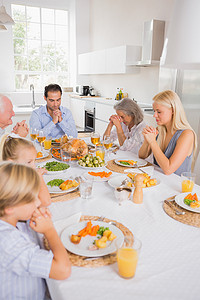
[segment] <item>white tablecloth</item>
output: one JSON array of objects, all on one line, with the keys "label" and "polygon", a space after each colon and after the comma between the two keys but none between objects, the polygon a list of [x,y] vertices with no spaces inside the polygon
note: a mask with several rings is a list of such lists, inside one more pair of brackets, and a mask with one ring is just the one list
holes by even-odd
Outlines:
[{"label": "white tablecloth", "polygon": [[[68,299],[72,300],[105,299],[113,300],[120,299],[128,300],[137,299],[141,300],[160,299],[200,299],[200,229],[195,227],[183,224],[169,217],[164,211],[162,206],[165,199],[181,192],[181,181],[179,176],[173,174],[169,176],[164,175],[158,171],[154,170],[155,177],[159,178],[161,182],[158,186],[144,190],[144,195],[143,204],[137,205],[130,201],[124,202],[122,206],[119,206],[114,196],[114,189],[109,186],[107,182],[99,183],[95,182],[93,186],[93,198],[86,200],[79,198],[64,202],[53,203],[50,208],[55,221],[81,211],[85,215],[91,215],[104,216],[108,218],[115,219],[129,228],[133,233],[137,237],[142,241],[142,248],[137,269],[136,276],[132,279],[125,280],[120,277],[117,272],[117,264],[95,268],[73,267],[71,277],[63,281],[58,281],[50,279],[47,282],[51,296],[53,300],[64,300]],[[80,175],[86,171],[78,167],[69,170],[70,175]],[[124,157],[131,158],[131,153],[118,150],[117,157]],[[200,187],[195,184],[194,191],[200,193]],[[117,158],[113,154],[111,158]]]}]

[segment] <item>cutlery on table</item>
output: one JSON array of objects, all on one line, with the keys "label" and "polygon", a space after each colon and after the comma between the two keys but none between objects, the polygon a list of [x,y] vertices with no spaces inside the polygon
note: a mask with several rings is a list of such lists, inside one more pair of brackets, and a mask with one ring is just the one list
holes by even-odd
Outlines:
[{"label": "cutlery on table", "polygon": [[164,201],[168,206],[174,209],[176,215],[184,215],[185,213],[185,212],[180,210],[173,206],[171,202],[174,201],[174,198],[170,199],[168,199]]},{"label": "cutlery on table", "polygon": [[95,260],[103,258],[108,258],[114,256],[116,256],[116,253],[110,253],[112,254],[108,254],[103,256],[91,257],[86,257],[82,259],[85,261]]}]

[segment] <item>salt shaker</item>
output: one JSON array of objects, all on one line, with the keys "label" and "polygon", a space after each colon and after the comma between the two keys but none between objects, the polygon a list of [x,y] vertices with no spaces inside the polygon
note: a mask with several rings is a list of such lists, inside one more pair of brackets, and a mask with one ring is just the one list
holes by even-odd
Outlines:
[{"label": "salt shaker", "polygon": [[137,204],[141,204],[143,201],[143,182],[145,178],[144,175],[140,174],[136,175],[134,179],[135,181],[135,187],[133,195],[133,202]]}]

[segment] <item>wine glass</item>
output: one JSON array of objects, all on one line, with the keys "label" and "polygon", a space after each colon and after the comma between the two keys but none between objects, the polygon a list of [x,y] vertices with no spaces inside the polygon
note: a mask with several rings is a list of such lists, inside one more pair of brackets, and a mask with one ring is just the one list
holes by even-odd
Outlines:
[{"label": "wine glass", "polygon": [[41,153],[43,149],[42,148],[42,143],[46,138],[43,130],[39,130],[38,132],[37,139],[40,144],[41,148]]},{"label": "wine glass", "polygon": [[30,128],[30,136],[33,141],[34,141],[34,146],[36,146],[36,139],[38,135],[38,130],[35,128]]},{"label": "wine glass", "polygon": [[91,135],[91,143],[95,145],[95,149],[96,147],[96,146],[100,141],[100,134],[97,132],[92,132]]},{"label": "wine glass", "polygon": [[107,158],[109,158],[110,154],[110,149],[113,145],[113,139],[108,135],[104,135],[103,140],[103,144],[106,150]]}]

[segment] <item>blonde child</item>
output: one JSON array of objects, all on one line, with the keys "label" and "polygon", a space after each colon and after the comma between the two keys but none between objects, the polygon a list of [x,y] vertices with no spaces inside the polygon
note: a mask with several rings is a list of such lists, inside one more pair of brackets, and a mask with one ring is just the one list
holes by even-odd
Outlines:
[{"label": "blonde child", "polygon": [[[51,278],[59,280],[65,279],[70,276],[71,267],[67,252],[61,242],[52,222],[48,208],[45,215],[40,212],[43,208],[39,208],[40,202],[38,195],[40,188],[40,177],[34,169],[25,165],[15,164],[11,162],[2,162],[0,165],[0,229],[0,293],[1,300],[17,299],[42,300],[45,296],[45,285],[44,278]],[[43,234],[48,241],[51,251],[43,250],[38,246],[37,237],[34,231]],[[31,217],[30,224],[27,222]]]},{"label": "blonde child", "polygon": [[[9,136],[8,136],[3,145],[2,154],[2,160],[6,161],[10,160],[14,162],[27,165],[33,168],[35,168],[35,162],[37,154],[36,150],[32,142],[29,141],[25,139],[19,138],[13,138]],[[47,187],[42,176],[44,174],[45,170],[41,169],[37,169],[38,174],[39,172],[41,184],[39,195],[39,198],[41,202],[41,205],[46,207],[50,205],[51,204],[51,200],[49,192]]]}]

